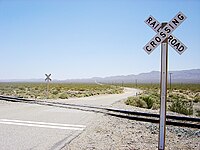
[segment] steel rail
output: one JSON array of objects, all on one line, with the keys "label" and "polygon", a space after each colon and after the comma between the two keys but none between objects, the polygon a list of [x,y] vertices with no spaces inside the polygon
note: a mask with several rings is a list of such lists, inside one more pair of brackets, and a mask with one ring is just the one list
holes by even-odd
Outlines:
[{"label": "steel rail", "polygon": [[[10,101],[15,102],[19,102],[35,104],[52,106],[57,107],[65,108],[82,110],[83,111],[90,111],[98,113],[102,113],[113,116],[122,118],[126,118],[128,119],[142,121],[155,123],[159,123],[159,114],[142,112],[134,111],[127,110],[109,107],[92,106],[88,105],[84,105],[72,104],[56,102],[50,102],[42,100],[36,100],[21,98],[17,97],[5,96],[1,96],[0,94],[0,100]],[[166,124],[169,125],[180,126],[185,127],[196,128],[200,129],[200,118],[198,118],[183,116],[167,115],[167,119]]]}]

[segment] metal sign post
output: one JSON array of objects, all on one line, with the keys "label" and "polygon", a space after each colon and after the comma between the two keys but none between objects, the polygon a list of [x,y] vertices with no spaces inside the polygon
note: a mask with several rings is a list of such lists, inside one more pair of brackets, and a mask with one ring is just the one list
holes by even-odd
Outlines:
[{"label": "metal sign post", "polygon": [[47,94],[47,99],[49,96],[48,97],[49,94],[49,83],[51,80],[50,75],[51,77],[51,74],[47,75],[49,74],[45,74],[46,76],[45,81],[47,81],[47,92],[46,90]]},{"label": "metal sign post", "polygon": [[168,42],[172,48],[173,48],[181,55],[187,48],[184,44],[173,35],[171,34],[187,17],[181,12],[180,12],[168,23],[164,23],[160,24],[154,17],[150,16],[145,20],[145,23],[150,27],[157,33],[143,48],[149,55],[155,48],[157,48],[161,43],[161,72],[160,89],[161,87],[160,94],[160,115],[159,134],[159,138],[158,149],[160,150],[164,150],[165,148],[165,144],[166,124],[166,111],[167,91],[167,77],[168,71],[167,67],[168,61]]},{"label": "metal sign post", "polygon": [[166,39],[161,45],[161,82],[161,86],[160,97],[161,95],[160,102],[160,115],[159,134],[159,150],[163,150],[165,146],[165,142],[166,126],[166,109],[167,87],[167,74],[168,56],[168,44]]}]

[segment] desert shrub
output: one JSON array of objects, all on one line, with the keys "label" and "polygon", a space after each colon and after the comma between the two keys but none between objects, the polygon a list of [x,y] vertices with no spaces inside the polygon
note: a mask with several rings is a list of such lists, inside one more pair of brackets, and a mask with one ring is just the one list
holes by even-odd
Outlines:
[{"label": "desert shrub", "polygon": [[61,99],[68,99],[68,94],[64,93],[63,93],[58,97]]},{"label": "desert shrub", "polygon": [[153,105],[154,101],[154,99],[150,96],[143,96],[145,97],[141,97],[139,98],[146,102],[148,110],[149,109],[151,109]]},{"label": "desert shrub", "polygon": [[189,104],[188,102],[177,99],[175,99],[169,107],[169,111],[170,109],[171,111],[187,115],[192,115],[193,113],[193,108],[190,102]]},{"label": "desert shrub", "polygon": [[194,102],[196,103],[200,102],[200,93],[197,93],[194,97]]},{"label": "desert shrub", "polygon": [[127,101],[125,103],[128,105],[139,107],[143,108],[147,108],[147,105],[145,101],[137,97],[128,97]]},{"label": "desert shrub", "polygon": [[200,117],[200,110],[195,111],[197,112],[197,117]]},{"label": "desert shrub", "polygon": [[200,97],[195,97],[194,100],[195,104],[196,103],[200,102]]},{"label": "desert shrub", "polygon": [[19,87],[19,90],[23,90],[24,92],[25,88],[23,87]]},{"label": "desert shrub", "polygon": [[159,109],[160,107],[160,103],[153,103],[152,109],[155,110]]},{"label": "desert shrub", "polygon": [[56,90],[52,92],[53,95],[57,95],[58,93],[58,91]]}]

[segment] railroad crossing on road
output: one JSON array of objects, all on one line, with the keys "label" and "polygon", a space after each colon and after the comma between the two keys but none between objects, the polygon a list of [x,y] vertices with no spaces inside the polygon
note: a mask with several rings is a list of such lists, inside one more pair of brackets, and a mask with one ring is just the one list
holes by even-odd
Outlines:
[{"label": "railroad crossing on road", "polygon": [[[93,112],[83,111],[74,109],[70,109],[55,107],[44,105],[21,103],[5,102],[0,99],[0,136],[0,149],[3,150],[12,150],[10,149],[20,150],[35,149],[40,150],[49,149],[55,150],[60,149],[82,132],[99,115]],[[114,103],[118,101],[134,95],[140,91],[135,89],[126,88],[125,92],[122,94],[117,94],[96,96],[87,98],[82,98],[67,100],[66,99],[67,103],[86,104],[94,105],[109,106]]]}]

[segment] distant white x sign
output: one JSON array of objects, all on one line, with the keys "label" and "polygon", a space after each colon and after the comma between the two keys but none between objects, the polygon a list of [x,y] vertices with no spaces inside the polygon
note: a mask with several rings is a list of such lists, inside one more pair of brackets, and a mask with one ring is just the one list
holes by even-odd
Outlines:
[{"label": "distant white x sign", "polygon": [[50,79],[51,74],[47,75],[49,74],[45,74],[46,76],[45,82],[46,81],[51,81],[51,77]]}]

